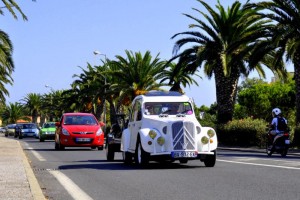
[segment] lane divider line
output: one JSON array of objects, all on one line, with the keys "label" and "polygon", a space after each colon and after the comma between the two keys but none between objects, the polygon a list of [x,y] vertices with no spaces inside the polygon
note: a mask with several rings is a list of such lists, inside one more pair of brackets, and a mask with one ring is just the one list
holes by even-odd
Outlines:
[{"label": "lane divider line", "polygon": [[238,164],[251,165],[258,166],[271,167],[276,168],[289,169],[300,170],[300,168],[292,167],[283,166],[273,165],[260,164],[256,163],[251,163],[243,162],[233,161],[225,160],[217,159],[217,161],[223,162],[234,163]]},{"label": "lane divider line", "polygon": [[49,171],[49,173],[53,175],[67,191],[73,198],[75,200],[94,200],[87,194],[78,186],[69,178],[65,175],[59,171]]}]

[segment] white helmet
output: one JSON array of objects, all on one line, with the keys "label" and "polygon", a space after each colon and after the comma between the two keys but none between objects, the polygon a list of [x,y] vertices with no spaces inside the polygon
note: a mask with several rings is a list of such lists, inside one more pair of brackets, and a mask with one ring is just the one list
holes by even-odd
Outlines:
[{"label": "white helmet", "polygon": [[281,110],[278,108],[274,108],[272,111],[272,115],[274,116],[275,115],[276,116],[280,114],[281,114]]}]

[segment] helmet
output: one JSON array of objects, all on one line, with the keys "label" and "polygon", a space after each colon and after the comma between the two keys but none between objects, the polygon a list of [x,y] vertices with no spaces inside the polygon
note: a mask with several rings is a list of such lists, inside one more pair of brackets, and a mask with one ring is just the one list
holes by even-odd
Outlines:
[{"label": "helmet", "polygon": [[278,108],[274,108],[272,111],[272,115],[274,116],[275,115],[276,116],[280,114],[281,114],[281,110]]}]

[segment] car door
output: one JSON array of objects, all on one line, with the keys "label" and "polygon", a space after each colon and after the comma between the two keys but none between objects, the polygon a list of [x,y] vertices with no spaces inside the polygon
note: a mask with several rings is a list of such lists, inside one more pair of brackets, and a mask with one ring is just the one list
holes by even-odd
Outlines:
[{"label": "car door", "polygon": [[130,131],[130,144],[129,149],[132,151],[134,151],[136,147],[136,145],[138,133],[141,128],[142,120],[141,103],[141,99],[137,99],[133,105],[132,113],[131,114],[131,118],[128,126]]}]

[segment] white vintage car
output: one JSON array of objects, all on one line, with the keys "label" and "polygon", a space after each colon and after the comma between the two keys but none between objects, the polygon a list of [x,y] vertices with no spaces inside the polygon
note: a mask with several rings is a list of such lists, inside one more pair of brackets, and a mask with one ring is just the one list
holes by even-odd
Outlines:
[{"label": "white vintage car", "polygon": [[151,91],[144,95],[139,95],[133,100],[127,128],[123,130],[121,141],[121,150],[123,153],[123,159],[126,164],[130,164],[133,160],[138,165],[146,165],[150,160],[159,161],[171,161],[179,160],[180,163],[186,163],[190,160],[198,159],[204,163],[206,167],[213,167],[216,162],[217,138],[215,130],[209,127],[202,127],[196,118],[193,106],[193,101],[185,95],[175,92],[169,92]]}]

